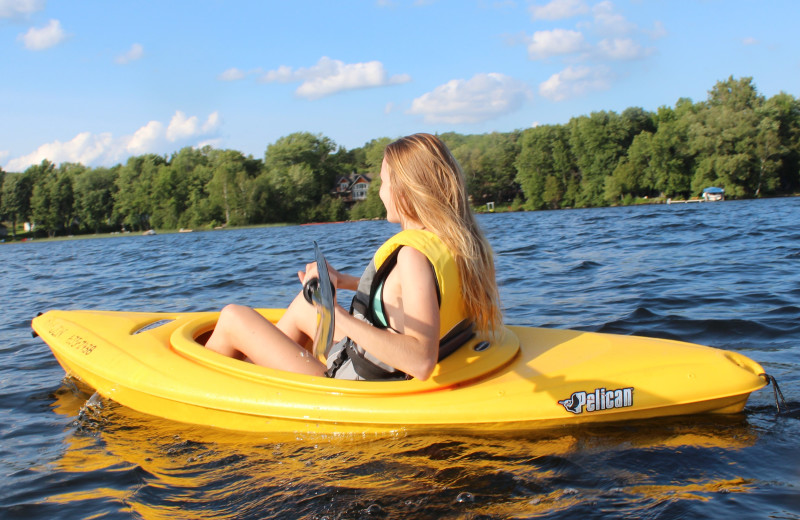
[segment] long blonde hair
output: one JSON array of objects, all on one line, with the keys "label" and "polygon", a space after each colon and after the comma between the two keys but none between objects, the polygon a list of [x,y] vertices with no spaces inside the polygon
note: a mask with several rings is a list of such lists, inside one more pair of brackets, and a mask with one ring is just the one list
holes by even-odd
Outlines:
[{"label": "long blonde hair", "polygon": [[470,207],[463,174],[459,165],[445,144],[438,137],[428,134],[420,133],[401,138],[388,145],[384,152],[389,171],[393,202],[398,211],[406,217],[419,223],[439,237],[451,250],[458,266],[465,309],[474,320],[479,331],[492,334],[498,331],[501,323],[501,316],[492,249],[475,219]]}]

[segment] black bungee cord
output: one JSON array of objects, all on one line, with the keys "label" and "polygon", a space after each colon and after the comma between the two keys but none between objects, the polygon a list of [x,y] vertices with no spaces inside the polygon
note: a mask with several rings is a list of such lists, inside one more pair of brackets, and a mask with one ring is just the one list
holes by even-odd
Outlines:
[{"label": "black bungee cord", "polygon": [[776,408],[779,415],[794,415],[795,411],[791,410],[790,409],[787,403],[775,377],[766,373],[763,373],[759,375],[766,380],[768,385],[772,384]]}]

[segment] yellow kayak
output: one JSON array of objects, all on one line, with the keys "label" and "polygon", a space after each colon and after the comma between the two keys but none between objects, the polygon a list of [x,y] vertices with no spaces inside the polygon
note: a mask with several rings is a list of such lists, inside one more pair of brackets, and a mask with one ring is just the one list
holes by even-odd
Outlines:
[{"label": "yellow kayak", "polygon": [[[224,357],[204,348],[195,339],[213,329],[218,313],[154,313],[52,310],[33,319],[33,329],[48,344],[66,373],[96,390],[101,395],[138,411],[172,420],[238,431],[336,434],[386,433],[417,430],[525,429],[595,422],[605,422],[702,413],[740,413],[751,393],[767,384],[761,365],[740,354],[678,341],[567,330],[508,326],[499,340],[492,343],[476,337],[439,363],[428,381],[350,381],[294,374]],[[276,322],[283,309],[259,309],[266,318]]]}]

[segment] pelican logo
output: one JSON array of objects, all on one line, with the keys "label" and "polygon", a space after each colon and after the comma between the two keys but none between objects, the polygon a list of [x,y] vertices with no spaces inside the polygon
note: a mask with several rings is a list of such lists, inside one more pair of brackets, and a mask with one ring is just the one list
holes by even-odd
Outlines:
[{"label": "pelican logo", "polygon": [[583,391],[575,392],[567,399],[558,401],[567,411],[577,415],[584,411],[589,412],[593,412],[633,406],[633,387],[613,390],[608,390],[604,388],[595,389],[592,393]]}]

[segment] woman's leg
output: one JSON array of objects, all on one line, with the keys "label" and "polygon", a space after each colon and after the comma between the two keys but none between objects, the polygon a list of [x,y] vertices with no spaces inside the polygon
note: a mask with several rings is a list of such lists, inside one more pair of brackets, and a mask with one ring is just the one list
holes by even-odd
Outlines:
[{"label": "woman's leg", "polygon": [[326,367],[280,329],[249,307],[231,304],[225,307],[222,311],[214,331],[206,343],[206,347],[229,357],[236,357],[240,352],[259,365],[300,373],[315,375],[323,375]]},{"label": "woman's leg", "polygon": [[284,314],[276,324],[281,331],[294,342],[311,350],[312,344],[316,330],[317,320],[316,308],[307,302],[301,291],[291,303]]}]

